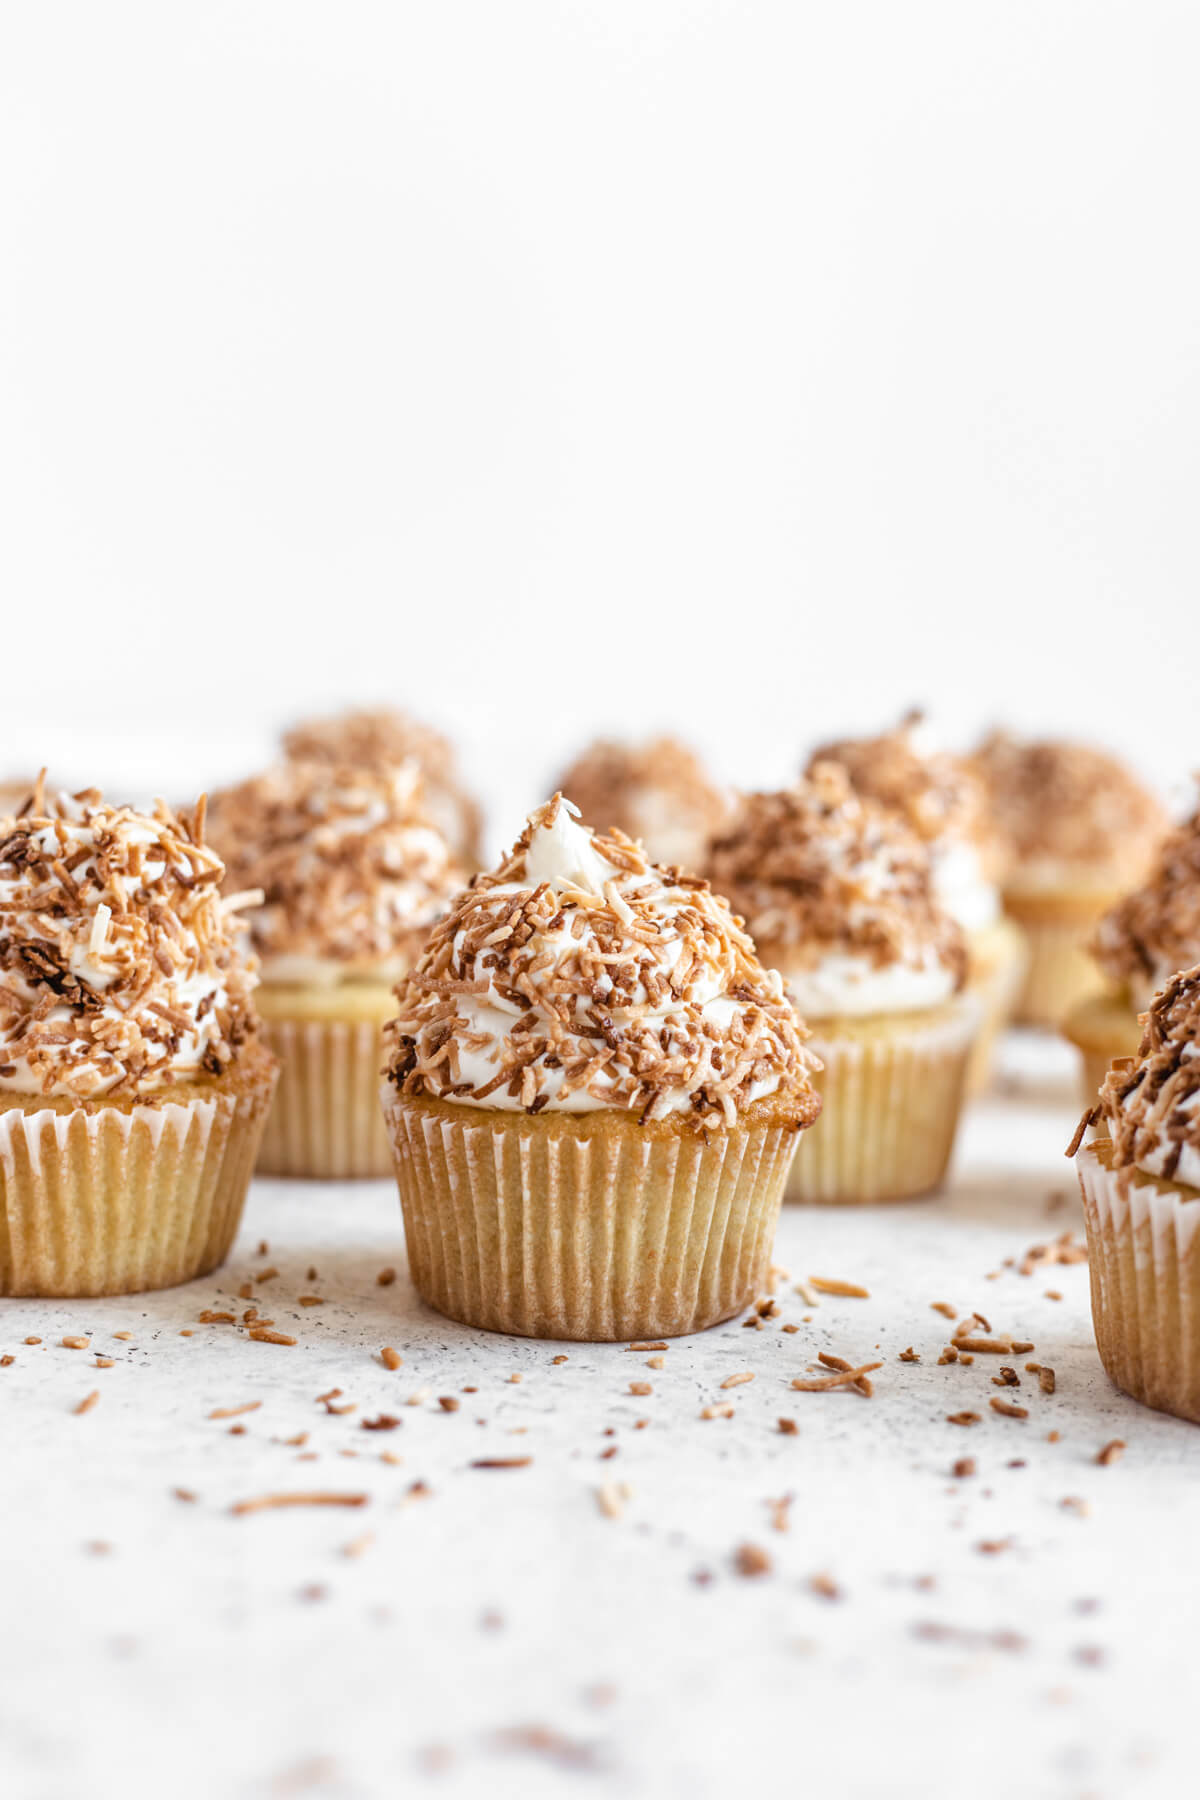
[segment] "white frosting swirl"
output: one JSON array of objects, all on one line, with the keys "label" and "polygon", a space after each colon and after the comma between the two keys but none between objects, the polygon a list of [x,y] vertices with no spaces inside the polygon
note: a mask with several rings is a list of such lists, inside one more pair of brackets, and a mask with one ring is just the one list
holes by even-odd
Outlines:
[{"label": "white frosting swirl", "polygon": [[256,976],[238,948],[239,931],[217,891],[224,865],[164,809],[154,818],[105,805],[92,793],[80,798],[57,796],[35,816],[0,819],[0,1090],[96,1097],[120,1088],[146,1091],[226,1066],[247,1030],[246,1001]]}]

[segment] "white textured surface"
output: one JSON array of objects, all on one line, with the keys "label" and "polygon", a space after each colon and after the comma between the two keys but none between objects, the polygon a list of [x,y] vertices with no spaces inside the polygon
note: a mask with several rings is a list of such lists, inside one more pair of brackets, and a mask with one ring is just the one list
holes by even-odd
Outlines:
[{"label": "white textured surface", "polygon": [[[160,1296],[89,1303],[0,1302],[0,1385],[4,1672],[0,1687],[0,1793],[8,1800],[142,1800],[142,1796],[361,1800],[391,1794],[681,1796],[809,1790],[834,1796],[1124,1796],[1191,1792],[1195,1669],[1185,1641],[1196,1606],[1194,1495],[1200,1443],[1193,1427],[1145,1412],[1110,1389],[1092,1347],[1084,1266],[985,1279],[1004,1259],[1081,1221],[1062,1147],[1078,1110],[1064,1063],[1047,1056],[1040,1098],[1023,1088],[975,1109],[946,1199],[887,1210],[785,1212],[778,1259],[793,1272],[865,1282],[870,1300],[826,1299],[813,1314],[785,1282],[779,1319],[754,1332],[736,1323],[669,1348],[661,1372],[621,1347],[549,1346],[465,1332],[424,1310],[405,1281],[398,1209],[388,1183],[341,1187],[259,1182],[236,1255],[223,1276]],[[929,1309],[935,1299],[983,1312],[1058,1371],[1054,1397],[1021,1372],[1027,1423],[989,1412],[998,1358],[937,1367],[950,1325]],[[256,1303],[300,1344],[277,1348],[195,1320],[268,1264],[280,1274],[256,1289]],[[789,1390],[819,1349],[882,1360],[874,1399]],[[367,1493],[364,1509],[230,1514],[231,1503],[258,1494],[316,1489]],[[733,1573],[732,1551],[747,1540],[770,1552],[772,1573],[752,1581]],[[621,1518],[603,1517],[594,1494],[608,1480],[633,1489]],[[789,1532],[772,1530],[768,1500],[793,1494]],[[497,1735],[530,1725],[556,1735],[518,1749]],[[528,1468],[478,1471],[474,1457],[531,1456]],[[1129,1442],[1123,1461],[1098,1468],[1094,1453],[1113,1436]],[[113,1369],[58,1341],[86,1331]],[[332,1417],[316,1399],[335,1386],[357,1410]],[[730,1399],[737,1417],[701,1422],[702,1405]],[[240,1420],[211,1420],[213,1408],[262,1402]],[[843,1598],[820,1600],[808,1582],[830,1574]],[[391,1433],[360,1428],[384,1410],[403,1420]],[[952,1482],[950,1464],[971,1454],[976,1478]],[[945,1422],[963,1407],[985,1415],[971,1430]],[[394,1374],[376,1360],[385,1343],[405,1357]],[[723,1393],[722,1380],[747,1369],[756,1380]],[[72,1410],[92,1388],[101,1401],[83,1417]],[[1089,1501],[1087,1517],[1060,1506],[1067,1495]],[[895,1360],[912,1343],[920,1366]]]}]

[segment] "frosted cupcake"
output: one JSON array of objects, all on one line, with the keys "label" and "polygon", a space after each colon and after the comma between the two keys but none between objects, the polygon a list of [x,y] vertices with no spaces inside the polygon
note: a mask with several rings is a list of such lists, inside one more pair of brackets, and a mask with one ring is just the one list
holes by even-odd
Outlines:
[{"label": "frosted cupcake", "polygon": [[399,711],[385,708],[356,710],[329,717],[299,722],[282,736],[284,754],[293,761],[324,763],[344,768],[360,768],[377,775],[410,763],[420,770],[424,808],[460,860],[472,869],[478,866],[481,844],[482,818],[479,806],[461,782],[454,745],[439,732]]},{"label": "frosted cupcake", "polygon": [[857,793],[898,813],[929,849],[935,901],[962,927],[967,942],[969,987],[980,1002],[980,1028],[968,1071],[968,1092],[978,1092],[986,1085],[996,1038],[1014,1012],[1024,977],[1027,956],[1021,930],[1003,914],[999,885],[1002,854],[989,817],[986,788],[965,759],[929,745],[920,715],[911,715],[895,730],[876,737],[837,741],[817,751],[809,762],[835,761],[845,768]]},{"label": "frosted cupcake", "polygon": [[637,747],[600,739],[582,753],[555,785],[570,795],[584,817],[603,830],[615,829],[644,844],[648,855],[658,864],[692,870],[701,868],[709,839],[729,813],[729,797],[712,780],[695,754],[679,741],[664,736]]},{"label": "frosted cupcake", "polygon": [[[1121,1388],[1145,1404],[1200,1423],[1200,1126],[1200,966],[1175,975],[1151,1003],[1137,1057],[1123,1059],[1107,1074],[1095,1110],[1082,1122],[1071,1152],[1077,1152],[1088,1242],[1093,1316],[1101,1359],[1108,1374]],[[1093,1124],[1101,1135],[1079,1150],[1086,1125]]]},{"label": "frosted cupcake", "polygon": [[1139,1018],[1172,974],[1200,960],[1200,809],[1163,841],[1148,880],[1105,913],[1088,946],[1107,987],[1077,1002],[1063,1023],[1064,1034],[1081,1050],[1087,1096],[1093,1099],[1113,1059],[1134,1055],[1141,1035]]},{"label": "frosted cupcake", "polygon": [[258,1041],[251,1001],[254,973],[241,951],[233,900],[220,898],[223,864],[204,842],[203,809],[178,817],[160,805],[152,817],[105,804],[97,790],[47,798],[40,782],[21,814],[0,818],[0,1295],[76,1296],[127,1293],[173,1285],[214,1270],[227,1255],[238,1225],[275,1080],[275,1063]]},{"label": "frosted cupcake", "polygon": [[228,885],[260,891],[261,903],[246,915],[263,971],[258,1001],[266,1041],[282,1062],[279,1089],[263,1140],[258,1169],[267,1174],[333,1178],[387,1176],[392,1162],[377,1103],[382,1024],[392,1011],[391,986],[412,963],[464,877],[443,836],[422,809],[419,774],[412,765],[371,770],[293,761],[213,796],[210,832],[228,861]]},{"label": "frosted cupcake", "polygon": [[801,1132],[820,1110],[802,1026],[728,910],[702,880],[657,867],[625,836],[597,836],[577,822],[560,795],[535,813],[504,863],[463,891],[398,990],[384,1090],[413,1280],[438,1310],[472,1325],[534,1337],[613,1340],[675,1335],[702,1329],[738,1312],[763,1289],[785,1180]]},{"label": "frosted cupcake", "polygon": [[979,1004],[963,992],[967,962],[962,928],[935,903],[929,851],[895,813],[857,795],[839,764],[818,763],[807,780],[784,792],[749,795],[710,853],[708,874],[744,920],[764,963],[782,974],[799,1013],[813,1025],[812,1047],[822,1062],[823,1114],[792,1169],[787,1198],[839,1204],[914,1197],[939,1185],[952,1152],[969,1056],[978,1027]]},{"label": "frosted cupcake", "polygon": [[1031,957],[1016,1015],[1023,1023],[1057,1026],[1073,1005],[1102,984],[1085,946],[1101,915],[1144,877],[1167,822],[1158,800],[1116,758],[1090,747],[1055,741],[1020,743],[999,732],[985,741],[972,760],[988,789],[990,807],[1009,861],[1003,887],[1005,909],[1025,931]]}]

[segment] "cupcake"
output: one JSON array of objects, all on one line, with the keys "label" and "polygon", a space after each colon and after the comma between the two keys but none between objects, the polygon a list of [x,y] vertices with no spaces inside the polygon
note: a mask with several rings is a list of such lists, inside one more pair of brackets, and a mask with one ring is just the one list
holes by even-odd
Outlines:
[{"label": "cupcake", "polygon": [[748,795],[725,832],[712,845],[707,873],[743,918],[764,963],[782,974],[798,1011],[812,1024],[824,1113],[790,1174],[789,1200],[848,1203],[903,1199],[934,1189],[943,1178],[954,1142],[969,1055],[978,1029],[978,1003],[963,991],[968,963],[962,928],[935,902],[930,852],[898,814],[856,794],[843,767],[818,762],[807,780],[788,791]]},{"label": "cupcake", "polygon": [[1063,1022],[1063,1033],[1082,1051],[1087,1098],[1093,1099],[1113,1059],[1135,1054],[1141,1034],[1139,1018],[1172,974],[1200,960],[1200,806],[1189,820],[1166,836],[1147,881],[1122,899],[1101,918],[1088,947],[1106,986],[1076,1003]]},{"label": "cupcake", "polygon": [[585,750],[555,784],[561,792],[569,793],[583,816],[604,830],[615,829],[643,844],[649,856],[660,865],[692,870],[701,867],[708,840],[728,814],[729,801],[691,750],[674,739],[662,737],[636,747],[600,739]]},{"label": "cupcake", "polygon": [[478,866],[481,849],[482,817],[479,806],[463,785],[458,771],[456,754],[450,741],[432,728],[394,709],[355,710],[330,717],[299,722],[282,736],[285,757],[298,762],[320,762],[382,774],[391,768],[411,763],[420,770],[425,809],[459,858],[472,869]]},{"label": "cupcake", "polygon": [[281,1080],[260,1150],[259,1171],[266,1174],[333,1178],[387,1176],[392,1164],[377,1100],[382,1025],[392,1011],[391,986],[412,963],[464,877],[441,833],[422,809],[419,773],[412,764],[369,769],[292,761],[214,796],[210,816],[211,838],[225,856],[231,888],[258,890],[260,902],[246,915],[263,974],[258,999],[265,1040],[282,1061]]},{"label": "cupcake", "polygon": [[1101,985],[1085,945],[1098,920],[1119,897],[1142,880],[1167,823],[1159,802],[1120,761],[1088,746],[1052,741],[1022,743],[996,732],[976,752],[972,762],[987,786],[993,819],[1000,834],[1008,864],[1003,885],[1004,908],[1025,931],[1031,956],[1016,1015],[1020,1023],[1057,1026],[1073,1005]]},{"label": "cupcake", "polygon": [[912,714],[895,730],[876,737],[835,741],[816,752],[810,762],[835,761],[845,768],[857,794],[897,812],[929,849],[935,901],[962,927],[967,943],[969,989],[980,1001],[980,1028],[968,1069],[967,1092],[980,1092],[987,1083],[996,1040],[1013,1013],[1025,974],[1026,953],[1021,930],[1003,914],[998,883],[1001,861],[1000,847],[989,818],[986,789],[965,759],[926,744],[920,714]]},{"label": "cupcake", "polygon": [[[1150,1006],[1137,1056],[1120,1060],[1105,1079],[1096,1108],[1083,1121],[1069,1153],[1077,1153],[1088,1243],[1093,1317],[1101,1360],[1111,1379],[1133,1397],[1151,1406],[1200,1423],[1200,1134],[1200,965],[1172,976]],[[1083,1149],[1078,1148],[1089,1123],[1101,1134]]]},{"label": "cupcake", "polygon": [[435,1308],[470,1325],[527,1336],[595,1340],[668,1336],[695,1331],[734,1315],[763,1291],[783,1188],[800,1132],[820,1110],[801,1024],[728,910],[701,879],[658,867],[626,836],[592,834],[559,795],[534,813],[507,859],[460,894],[398,990],[383,1089],[414,1284]]},{"label": "cupcake", "polygon": [[221,899],[222,862],[204,842],[203,802],[191,816],[176,816],[160,804],[152,817],[105,804],[97,790],[47,797],[40,781],[21,812],[0,818],[0,1295],[87,1296],[168,1287],[212,1271],[225,1259],[237,1229],[275,1080],[275,1062],[258,1040],[250,998],[256,975],[242,951],[234,901]]}]

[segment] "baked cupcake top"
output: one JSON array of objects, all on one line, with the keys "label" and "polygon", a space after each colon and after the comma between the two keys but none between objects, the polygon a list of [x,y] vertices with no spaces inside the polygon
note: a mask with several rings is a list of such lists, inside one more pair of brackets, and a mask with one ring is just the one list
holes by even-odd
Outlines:
[{"label": "baked cupcake top", "polygon": [[767,962],[783,971],[799,1010],[806,1017],[828,1017],[923,1009],[943,1003],[963,985],[967,960],[961,927],[935,901],[928,848],[897,814],[855,793],[846,770],[837,763],[817,763],[806,780],[785,791],[747,795],[725,832],[713,841],[708,872],[715,888],[728,896]]},{"label": "baked cupcake top", "polygon": [[464,877],[444,837],[422,808],[420,774],[412,763],[372,770],[290,761],[213,796],[209,819],[210,836],[225,858],[229,887],[261,890],[262,902],[247,915],[265,981],[326,983],[365,978],[391,980],[408,967]]},{"label": "baked cupcake top", "polygon": [[1011,862],[1011,885],[1033,888],[1083,880],[1124,887],[1140,876],[1168,823],[1160,802],[1119,759],[1094,747],[1055,740],[1021,742],[999,731],[986,738],[971,760],[987,787],[993,818]]},{"label": "baked cupcake top", "polygon": [[729,812],[728,798],[712,780],[696,755],[688,747],[671,737],[661,737],[638,746],[598,739],[583,752],[555,784],[561,792],[570,794],[583,817],[595,821],[598,829],[617,830],[642,844],[658,864],[693,869],[701,866],[708,840]]},{"label": "baked cupcake top", "polygon": [[476,867],[482,822],[479,807],[461,784],[455,750],[449,739],[431,727],[396,709],[359,709],[330,717],[299,722],[282,735],[283,750],[288,759],[304,762],[318,762],[379,772],[407,762],[415,763],[422,773],[426,809],[455,851]]},{"label": "baked cupcake top", "polygon": [[1200,807],[1189,820],[1170,833],[1161,844],[1151,874],[1145,883],[1119,901],[1101,920],[1088,947],[1108,978],[1127,987],[1136,1009],[1144,1010],[1170,975],[1200,959]]},{"label": "baked cupcake top", "polygon": [[930,850],[935,894],[940,905],[968,932],[985,930],[1000,916],[1000,900],[997,881],[1001,859],[1000,846],[990,820],[986,787],[966,759],[929,744],[920,714],[910,714],[896,729],[873,737],[837,740],[816,750],[808,762],[809,773],[818,762],[836,762],[845,769],[857,794],[897,812]]},{"label": "baked cupcake top", "polygon": [[821,1106],[809,1076],[819,1065],[802,1044],[807,1034],[784,997],[779,977],[763,969],[724,901],[703,880],[650,864],[641,847],[619,833],[596,835],[578,822],[575,807],[558,795],[533,813],[512,851],[494,872],[476,877],[434,931],[422,958],[396,989],[400,1014],[386,1029],[391,1048],[387,1078],[408,1096],[426,1095],[505,1110],[584,1112],[607,1109],[633,1110],[644,1120],[682,1112],[729,1125],[754,1100],[777,1093],[789,1098],[797,1124],[811,1123]]},{"label": "baked cupcake top", "polygon": [[40,781],[22,813],[0,818],[0,1090],[81,1099],[149,1092],[227,1069],[255,1027],[249,996],[257,976],[239,948],[244,933],[233,916],[238,897],[221,898],[222,862],[204,842],[204,802],[190,815],[175,815],[160,802],[152,816],[105,804],[97,790],[47,796]]},{"label": "baked cupcake top", "polygon": [[1200,964],[1173,975],[1144,1016],[1144,1033],[1136,1058],[1118,1058],[1104,1081],[1096,1108],[1084,1119],[1071,1150],[1077,1149],[1087,1123],[1099,1125],[1112,1138],[1114,1168],[1136,1167],[1146,1174],[1200,1188]]}]

